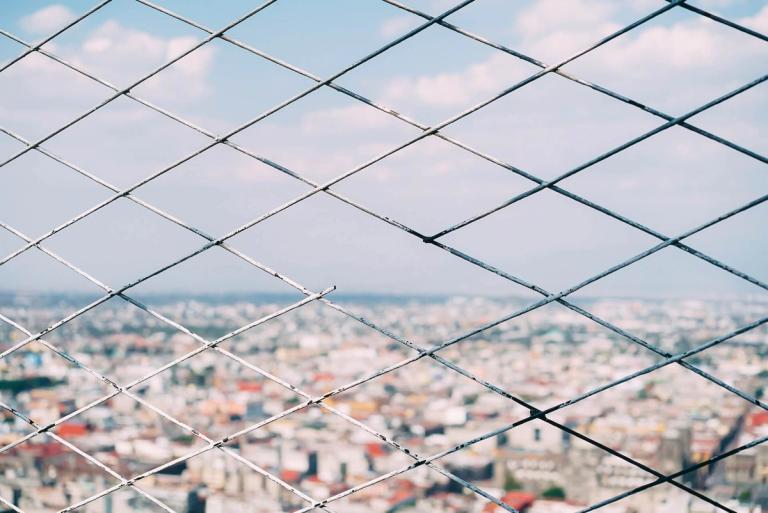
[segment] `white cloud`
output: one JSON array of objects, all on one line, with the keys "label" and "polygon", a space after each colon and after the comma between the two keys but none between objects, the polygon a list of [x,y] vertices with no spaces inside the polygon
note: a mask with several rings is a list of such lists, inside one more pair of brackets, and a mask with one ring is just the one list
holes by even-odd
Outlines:
[{"label": "white cloud", "polygon": [[[110,20],[95,29],[78,48],[69,48],[69,58],[89,70],[113,80],[118,81],[120,86],[134,81],[154,68],[179,55],[197,43],[196,39],[189,37],[163,38],[146,32],[125,26],[114,20]],[[155,98],[172,102],[185,101],[206,95],[210,91],[206,79],[213,60],[214,49],[210,46],[202,46],[142,85],[143,90],[152,93]]]},{"label": "white cloud", "polygon": [[311,134],[329,133],[327,131],[367,130],[381,128],[388,125],[386,115],[375,110],[371,107],[363,104],[357,104],[344,107],[313,111],[304,116],[301,122],[301,127],[304,132]]},{"label": "white cloud", "polygon": [[527,9],[521,12],[515,21],[515,28],[524,38],[540,37],[561,31],[574,32],[585,30],[592,30],[606,23],[613,15],[617,6],[602,2],[595,2],[588,0],[540,0]]},{"label": "white cloud", "polygon": [[768,32],[768,5],[765,5],[759,12],[754,15],[750,17],[746,17],[738,21],[742,24],[755,30],[762,32]]},{"label": "white cloud", "polygon": [[514,80],[523,78],[518,68],[510,68],[507,55],[495,54],[486,60],[472,65],[463,71],[430,75],[395,77],[387,83],[382,94],[384,104],[393,104],[398,105],[418,103],[435,106],[455,106],[464,105],[472,99],[481,95],[489,95],[500,90],[506,85],[511,85]]},{"label": "white cloud", "polygon": [[[0,97],[7,99],[0,108],[0,124],[18,131],[24,136],[33,138],[41,136],[91,107],[110,94],[109,90],[41,54],[35,52],[11,66],[0,78]],[[46,44],[46,49],[85,70],[120,87],[126,86],[195,43],[191,38],[166,38],[124,26],[116,21],[107,21],[93,30],[84,34],[84,38],[76,43]],[[209,73],[215,49],[202,47],[140,86],[140,94],[175,111],[180,105],[199,99],[210,93]],[[129,109],[112,108],[94,118],[106,118],[129,123],[137,117],[147,114],[144,107],[133,105]]]},{"label": "white cloud", "polygon": [[25,17],[20,20],[20,25],[25,31],[37,34],[48,33],[55,31],[74,19],[75,15],[71,10],[64,6],[59,4],[55,4],[39,10],[30,15]]},{"label": "white cloud", "polygon": [[[768,56],[762,46],[735,31],[698,16],[689,16],[670,24],[651,22],[619,37],[566,67],[579,76],[632,96],[635,91],[641,91],[646,102],[659,102],[654,106],[665,109],[687,104],[687,99],[706,101],[753,77],[744,78],[744,71],[753,68]],[[622,14],[614,4],[589,0],[542,0],[521,11],[514,23],[525,53],[550,64],[616,30],[621,26],[615,18]],[[384,101],[408,112],[421,106],[463,107],[470,101],[485,98],[524,77],[510,68],[507,56],[497,53],[460,71],[447,73],[403,75],[392,78],[383,85],[380,95]],[[768,27],[768,7],[741,22],[759,29]]]},{"label": "white cloud", "polygon": [[398,16],[398,17],[387,19],[381,25],[379,29],[379,33],[383,38],[388,39],[401,35],[407,31],[414,28],[419,25],[419,19],[414,16]]}]

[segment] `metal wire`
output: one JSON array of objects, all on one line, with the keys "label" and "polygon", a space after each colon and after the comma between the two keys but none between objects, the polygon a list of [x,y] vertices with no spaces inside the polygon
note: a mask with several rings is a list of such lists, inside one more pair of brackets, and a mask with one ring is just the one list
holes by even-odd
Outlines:
[{"label": "metal wire", "polygon": [[[767,74],[676,118],[611,90],[564,72],[560,68],[656,17],[678,6],[767,42],[763,34],[678,0],[668,0],[667,4],[554,65],[548,65],[447,22],[445,18],[475,1],[467,0],[435,17],[393,0],[382,0],[427,21],[336,73],[325,80],[224,34],[229,30],[277,1],[269,0],[216,32],[147,0],[137,2],[209,34],[204,40],[122,89],[41,47],[107,4],[110,0],[101,2],[35,45],[1,29],[2,35],[27,47],[22,54],[0,67],[1,72],[34,51],[111,89],[115,94],[33,143],[5,127],[0,130],[25,146],[0,164],[0,168],[33,149],[114,192],[113,196],[38,237],[31,238],[3,221],[0,226],[26,243],[0,261],[0,266],[33,247],[102,288],[106,294],[35,334],[1,313],[0,320],[26,334],[26,338],[0,353],[0,360],[36,340],[53,352],[112,387],[114,391],[44,426],[2,403],[1,408],[34,427],[32,432],[0,449],[0,454],[42,433],[55,439],[117,479],[119,483],[60,511],[70,511],[124,487],[131,487],[166,511],[174,511],[135,483],[164,469],[215,448],[240,461],[308,503],[301,511],[327,509],[329,504],[424,464],[508,511],[516,511],[496,497],[435,464],[437,460],[538,418],[651,474],[655,480],[584,509],[588,512],[663,483],[671,484],[727,512],[733,510],[674,479],[766,441],[763,437],[667,476],[552,419],[547,415],[674,362],[767,411],[767,404],[684,360],[767,323],[768,316],[683,352],[673,355],[565,300],[566,296],[671,245],[768,291],[767,284],[681,242],[687,238],[768,200],[766,194],[672,238],[561,188],[556,184],[672,126],[680,126],[766,164],[767,157],[687,122],[690,118],[767,80]],[[423,348],[325,298],[333,287],[317,293],[227,244],[227,240],[320,191],[466,261],[544,296],[541,300],[432,347]],[[554,301],[664,358],[660,362],[579,395],[541,411],[510,392],[484,380],[437,354],[441,350]],[[442,129],[551,72],[667,121],[663,124],[555,178],[547,181],[441,133]],[[554,191],[659,239],[660,243],[565,290],[553,293],[436,240],[441,237],[545,189]],[[538,72],[431,128],[333,82],[339,77],[435,24],[542,68]],[[331,190],[332,186],[428,136],[436,137],[539,184],[506,202],[429,237]],[[529,409],[530,416],[425,458],[417,455],[390,438],[323,402],[327,399],[426,357]],[[315,300],[416,351],[415,355],[315,397],[220,347],[221,343],[245,331]],[[317,90],[326,86],[422,130],[420,134],[364,163],[320,184],[227,139]],[[318,501],[224,446],[230,441],[314,404],[375,436],[415,460],[411,464]],[[217,37],[316,82],[313,86],[284,101],[221,137],[131,93],[132,89]],[[258,269],[277,278],[305,295],[304,299],[247,324],[215,340],[208,340],[125,294],[127,290],[215,246],[219,246]],[[217,145],[224,144],[312,187],[307,192],[220,237],[213,236],[135,196],[133,191]],[[304,398],[305,402],[215,441],[131,392],[133,388],[164,371],[210,348]],[[210,138],[212,142],[123,190],[45,149],[42,144],[122,95]],[[203,247],[115,290],[43,246],[44,240],[122,197],[126,198],[208,241]],[[42,338],[50,332],[116,296],[201,343],[200,347],[127,384],[119,385]],[[57,426],[119,394],[127,395],[202,440],[206,446],[127,479],[51,431]],[[0,501],[15,511],[22,511],[1,497]]]}]

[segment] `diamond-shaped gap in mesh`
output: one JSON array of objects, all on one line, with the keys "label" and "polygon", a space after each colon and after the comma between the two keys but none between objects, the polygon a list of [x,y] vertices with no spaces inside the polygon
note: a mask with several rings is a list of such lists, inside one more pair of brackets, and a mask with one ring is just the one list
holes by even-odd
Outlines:
[{"label": "diamond-shaped gap in mesh", "polygon": [[304,295],[283,281],[259,269],[219,247],[214,247],[127,291],[128,295],[135,298],[167,317],[209,340],[220,337],[303,299]]},{"label": "diamond-shaped gap in mesh", "polygon": [[[104,402],[81,413],[54,429],[62,438],[72,441],[77,438],[79,446],[88,453],[98,458],[123,476],[132,477],[158,466],[162,465],[205,445],[203,441],[187,430],[161,415],[147,406],[124,394],[119,394]],[[86,425],[85,433],[81,434],[76,426]]]},{"label": "diamond-shaped gap in mesh", "polygon": [[[653,245],[656,240],[646,234],[630,228],[616,220],[552,191],[543,190],[439,239],[443,242],[510,273],[554,292],[564,289],[591,275],[601,271],[612,264],[627,258]],[[497,243],[501,235],[507,243]]]},{"label": "diamond-shaped gap in mesh", "polygon": [[401,452],[389,452],[383,456],[374,458],[370,454],[371,443],[379,448],[380,438],[315,405],[302,409],[229,442],[224,446],[235,447],[242,456],[310,495],[326,496],[340,492],[411,463],[413,460]]},{"label": "diamond-shaped gap in mesh", "polygon": [[[217,30],[231,23],[235,20],[256,7],[262,4],[255,4],[245,11],[242,5],[235,3],[222,4],[220,9],[211,10],[206,5],[187,2],[183,0],[164,0],[161,2],[152,2],[153,4],[188,18],[213,30]],[[148,5],[141,8],[151,9]],[[206,35],[202,31],[198,34]]]},{"label": "diamond-shaped gap in mesh", "polygon": [[[686,359],[687,362],[716,377],[723,382],[744,393],[764,401],[766,387],[768,383],[768,368],[764,358],[768,344],[768,328],[762,326],[731,339]],[[734,440],[735,445],[742,445],[758,437],[768,435],[768,428],[765,421],[767,417],[762,407],[754,405],[744,417],[742,428]]]},{"label": "diamond-shaped gap in mesh", "polygon": [[[437,124],[482,101],[538,71],[535,66],[449,30],[436,26],[432,26],[341,78],[340,82],[354,90],[380,100],[385,104],[425,124]],[[417,24],[426,21],[413,17]]]},{"label": "diamond-shaped gap in mesh", "polygon": [[526,62],[479,43],[464,36],[437,26],[432,26],[340,78],[339,82],[357,92],[381,101],[385,105],[405,114],[426,125],[435,125],[492,96],[535,73],[539,69]]},{"label": "diamond-shaped gap in mesh", "polygon": [[[141,512],[156,513],[166,511],[157,504],[130,487],[123,487],[72,511],[83,513],[92,511],[97,512],[118,511],[128,513],[137,513]],[[182,492],[160,498],[155,494],[156,490],[148,490],[145,483],[139,483],[139,487],[152,495],[176,511],[183,511],[186,506],[186,497]],[[101,487],[89,489],[86,495],[90,497],[106,487]],[[83,495],[82,499],[87,498]]]},{"label": "diamond-shaped gap in mesh", "polygon": [[[661,360],[653,352],[574,312],[559,304],[550,303],[484,332],[466,339],[437,353],[450,362],[526,401],[539,409],[561,402],[637,370],[642,369]],[[516,407],[510,400],[508,408]]]},{"label": "diamond-shaped gap in mesh", "polygon": [[86,312],[47,335],[46,339],[78,360],[121,385],[125,385],[150,373],[159,367],[202,345],[188,335],[184,334],[119,297],[114,297]]},{"label": "diamond-shaped gap in mesh", "polygon": [[46,241],[47,247],[72,263],[82,268],[104,283],[117,288],[154,271],[203,246],[199,237],[125,198],[119,198],[101,209],[69,226]]},{"label": "diamond-shaped gap in mesh", "polygon": [[[310,187],[278,170],[232,148],[220,144],[137,190],[138,197],[215,237],[222,235],[307,191]],[[201,245],[206,239],[200,238]]]},{"label": "diamond-shaped gap in mesh", "polygon": [[[636,3],[620,6],[611,3],[585,4],[575,4],[566,0],[551,0],[545,4],[532,0],[525,0],[518,2],[506,2],[502,0],[489,0],[473,3],[451,16],[448,20],[464,29],[501,44],[551,65],[584,49],[619,29],[663,6],[649,3]],[[410,0],[402,3],[434,16],[438,13],[435,4],[428,0]]]},{"label": "diamond-shaped gap in mesh", "polygon": [[0,66],[4,66],[4,65],[17,57],[28,48],[12,39],[0,34]]},{"label": "diamond-shaped gap in mesh", "polygon": [[394,219],[424,234],[435,234],[449,224],[457,223],[493,205],[501,203],[511,196],[522,193],[536,184],[495,164],[474,156],[468,152],[436,137],[429,137],[356,174],[333,187],[336,191],[378,213]]},{"label": "diamond-shaped gap in mesh", "polygon": [[[678,249],[667,247],[574,293],[566,298],[621,327],[668,351],[678,352],[726,334],[765,316],[766,292],[758,287]],[[752,303],[757,307],[739,312],[734,301]],[[604,301],[592,310],[589,303],[600,299]],[[618,299],[611,306],[609,298]]]},{"label": "diamond-shaped gap in mesh", "polygon": [[680,127],[672,127],[560,183],[561,187],[669,236],[706,221],[755,199],[768,185],[768,181],[763,164],[723,145]]},{"label": "diamond-shaped gap in mesh", "polygon": [[[219,135],[231,131],[285,100],[313,85],[314,81],[284,68],[248,51],[220,39],[214,39],[204,47],[186,56],[162,72],[138,86],[134,91],[137,96],[169,110],[183,118]],[[177,94],[180,89],[186,92],[182,95]],[[190,86],[190,78],[197,82]],[[159,13],[159,17],[168,17]],[[201,31],[201,35],[209,35]]]},{"label": "diamond-shaped gap in mesh", "polygon": [[[330,284],[338,286],[333,299],[344,306],[369,302],[373,295],[389,301],[417,304],[427,300],[444,300],[450,295],[507,297],[523,293],[526,289],[451,256],[436,248],[427,246],[419,240],[332,198],[316,195],[266,220],[232,239],[232,245],[252,255],[263,256],[264,260],[280,262],[279,269],[314,290],[320,290]],[[397,330],[394,320],[381,310],[372,320]],[[468,323],[481,323],[475,319],[466,319]],[[444,320],[453,324],[453,319]],[[412,313],[418,310],[414,305]]]},{"label": "diamond-shaped gap in mesh", "polygon": [[716,134],[762,155],[768,154],[768,144],[763,136],[765,121],[759,113],[765,111],[768,100],[768,86],[763,83],[752,88],[692,118],[689,123]]},{"label": "diamond-shaped gap in mesh", "polygon": [[[4,99],[4,107],[0,117],[0,124],[18,132],[30,141],[46,135],[110,96],[111,90],[36,52],[33,52],[0,73],[0,94]],[[50,43],[43,48],[49,49]]]},{"label": "diamond-shaped gap in mesh", "polygon": [[[78,370],[71,363],[37,341],[32,341],[17,351],[0,360],[0,372],[2,387],[0,393],[3,403],[17,410],[41,427],[53,422],[79,409],[111,392],[113,388],[84,370]],[[9,442],[19,440],[30,431],[29,426],[16,423],[13,432],[7,434]],[[76,416],[70,422],[73,430],[77,430],[76,436],[88,429]]]},{"label": "diamond-shaped gap in mesh", "polygon": [[768,214],[768,205],[763,203],[692,236],[683,242],[748,274],[753,277],[764,282],[768,280],[768,272],[763,264],[768,256],[768,240],[761,229],[764,220]]},{"label": "diamond-shaped gap in mesh", "polygon": [[0,191],[0,219],[30,237],[37,237],[78,214],[87,208],[108,198],[112,193],[98,184],[44,155],[33,150],[11,162],[3,167],[3,175],[6,182]]},{"label": "diamond-shaped gap in mesh", "polygon": [[[599,509],[605,511],[614,511],[619,512],[634,508],[640,511],[651,510],[646,508],[657,508],[651,511],[659,511],[663,513],[688,510],[695,511],[721,511],[723,510],[668,483],[661,483],[615,502],[610,505]],[[741,502],[733,492],[735,487],[725,486],[715,486],[702,491],[703,494],[727,507],[737,511],[742,508],[759,507],[758,503],[750,499]],[[717,465],[723,465],[722,461]]]},{"label": "diamond-shaped gap in mesh", "polygon": [[[741,444],[757,439],[760,435],[743,433],[743,419],[752,408],[749,402],[678,365],[672,364],[600,393],[548,416],[552,420],[569,425],[575,430],[665,474],[675,473],[693,464],[706,460]],[[684,475],[681,481],[705,492],[712,483],[706,469]]]},{"label": "diamond-shaped gap in mesh", "polygon": [[[328,506],[331,510],[341,513],[356,513],[364,511],[379,513],[411,509],[417,511],[476,511],[486,513],[495,513],[503,509],[493,509],[495,505],[483,497],[429,467],[421,466],[363,489],[347,497],[332,502]],[[311,513],[323,513],[322,509],[312,509]]]},{"label": "diamond-shaped gap in mesh", "polygon": [[[415,354],[414,351],[353,319],[319,302],[313,302],[280,316],[222,343],[221,347],[239,356],[245,360],[313,396],[322,394],[367,375],[381,367],[393,364]],[[353,313],[367,317],[367,312],[354,307]]]},{"label": "diamond-shaped gap in mesh", "polygon": [[[12,492],[5,499],[11,501],[14,489],[18,490],[17,502],[22,511],[33,513],[46,513],[64,508],[89,496],[97,491],[113,486],[119,482],[116,478],[78,453],[52,437],[41,434],[2,454],[3,466],[7,465],[2,487]],[[77,436],[68,442],[79,449],[83,449]],[[10,476],[7,469],[11,470]]]},{"label": "diamond-shaped gap in mesh", "polygon": [[121,96],[44,144],[48,149],[119,188],[126,188],[147,177],[167,167],[210,142],[209,138],[169,118],[127,98]]},{"label": "diamond-shaped gap in mesh", "polygon": [[[648,114],[604,96],[563,78],[549,74],[512,92],[488,106],[444,129],[445,133],[535,175],[545,179],[551,179],[596,157],[661,124],[659,120]],[[503,85],[499,90],[515,84],[511,82]]]},{"label": "diamond-shaped gap in mesh", "polygon": [[[307,4],[294,0],[276,3],[228,32],[232,37],[324,78],[335,73],[394,39],[397,35],[381,34],[382,23],[396,10],[382,2],[362,3],[349,0],[328,4]],[[311,34],[311,37],[296,38],[295,34]]]},{"label": "diamond-shaped gap in mesh", "polygon": [[[293,511],[308,504],[292,492],[261,474],[255,471],[252,467],[221,450],[214,449],[206,451],[141,480],[139,484],[142,488],[178,511],[188,511],[188,508],[205,507],[206,511],[256,511],[260,512],[277,511]],[[138,505],[132,511],[145,511]],[[257,461],[252,463],[263,467],[263,462]],[[237,452],[238,448],[226,448]]]},{"label": "diamond-shaped gap in mesh", "polygon": [[490,492],[497,492],[503,500],[507,497],[519,500],[526,496],[535,499],[534,504],[545,503],[549,494],[557,494],[575,506],[574,511],[605,498],[654,480],[653,475],[595,446],[576,438],[557,427],[539,419],[534,419],[495,436],[439,459],[436,463]]},{"label": "diamond-shaped gap in mesh", "polygon": [[213,439],[218,439],[285,411],[305,399],[301,396],[240,363],[214,350],[209,349],[162,372],[137,387],[136,392],[149,402],[176,418],[198,430]]},{"label": "diamond-shaped gap in mesh", "polygon": [[565,66],[564,70],[577,76],[588,79],[640,102],[654,107],[673,115],[683,114],[758,77],[755,71],[768,55],[768,51],[761,40],[681,8],[675,8]]},{"label": "diamond-shaped gap in mesh", "polygon": [[22,143],[5,133],[1,133],[0,136],[0,158],[4,159],[11,156],[24,148],[26,145]]},{"label": "diamond-shaped gap in mesh", "polygon": [[[102,289],[41,251],[31,248],[0,265],[0,282],[4,291],[9,293],[0,304],[0,312],[29,329],[32,333],[37,333],[103,295]],[[8,247],[12,247],[14,252],[27,244],[3,230],[0,239],[8,242]],[[3,339],[2,345],[5,349],[12,344]],[[10,255],[10,251],[4,256]]]},{"label": "diamond-shaped gap in mesh", "polygon": [[[471,330],[497,320],[533,302],[533,296],[486,297],[478,296],[461,296],[421,298],[409,298],[405,301],[390,301],[370,306],[374,318],[385,318],[389,315],[399,318],[407,317],[408,322],[398,322],[395,326],[400,336],[424,347],[441,343],[453,338],[464,335]],[[388,308],[392,313],[387,313]]]},{"label": "diamond-shaped gap in mesh", "polygon": [[[109,81],[119,88],[126,87],[167,62],[203,39],[204,35],[195,29],[175,22],[172,18],[155,16],[154,11],[136,2],[113,2],[89,16],[74,27],[57,37],[54,41],[57,45],[56,54],[102,79]],[[205,77],[193,75],[187,78],[193,79]]]},{"label": "diamond-shaped gap in mesh", "polygon": [[[0,341],[2,341],[2,345],[0,347],[0,351],[4,350],[10,347],[15,343],[27,338],[27,334],[15,327],[4,319],[0,319]],[[13,304],[14,296],[12,293],[4,293],[0,295],[0,303],[5,308]],[[8,314],[12,312],[4,311],[3,314]]]},{"label": "diamond-shaped gap in mesh", "polygon": [[[448,449],[463,442],[527,417],[529,413],[527,409],[430,358],[425,357],[367,383],[362,384],[327,400],[327,404],[376,430],[422,457]],[[385,455],[395,449],[382,441],[379,447],[369,451],[374,458]]]},{"label": "diamond-shaped gap in mesh", "polygon": [[232,138],[237,143],[297,173],[318,183],[325,182],[418,135],[421,131],[385,113],[336,91],[323,87],[255,124]]},{"label": "diamond-shaped gap in mesh", "polygon": [[[737,6],[730,6],[727,4],[712,4],[705,1],[698,0],[690,1],[690,5],[706,11],[747,28],[755,31],[760,32],[760,14],[764,13],[765,6],[749,3]],[[739,7],[734,10],[733,7]]]}]

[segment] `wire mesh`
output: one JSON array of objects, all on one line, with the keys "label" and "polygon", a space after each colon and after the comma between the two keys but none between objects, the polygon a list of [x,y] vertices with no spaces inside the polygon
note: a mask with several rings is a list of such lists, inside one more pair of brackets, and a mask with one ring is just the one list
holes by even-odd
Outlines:
[{"label": "wire mesh", "polygon": [[[122,88],[60,57],[42,46],[111,3],[104,0],[39,42],[33,44],[3,29],[1,35],[27,48],[0,68],[2,72],[33,52],[39,54],[112,90],[114,94],[35,141],[2,126],[0,130],[25,146],[0,163],[1,168],[28,152],[35,151],[109,190],[113,195],[35,238],[2,221],[0,226],[25,243],[17,250],[0,259],[0,266],[34,248],[85,278],[103,291],[104,295],[35,333],[16,321],[0,314],[0,320],[25,334],[25,338],[0,353],[0,360],[36,341],[110,387],[112,392],[54,421],[42,425],[7,404],[0,404],[0,408],[30,425],[32,432],[0,448],[0,455],[41,434],[55,439],[117,479],[118,483],[61,510],[72,511],[128,486],[167,512],[175,510],[142,488],[142,480],[208,451],[217,450],[241,462],[307,504],[295,513],[320,509],[331,512],[334,503],[424,464],[505,510],[518,511],[490,493],[439,465],[442,458],[538,419],[652,475],[655,479],[581,510],[592,511],[666,482],[726,512],[733,509],[675,479],[764,443],[768,437],[762,437],[667,475],[547,416],[614,387],[675,363],[768,412],[768,405],[754,395],[733,386],[691,363],[690,358],[767,323],[768,315],[675,355],[565,299],[570,295],[671,245],[766,291],[766,283],[682,242],[686,239],[767,201],[767,194],[672,237],[560,187],[558,183],[672,127],[681,127],[766,165],[767,157],[691,123],[691,118],[737,96],[766,81],[768,75],[761,76],[676,117],[603,86],[577,77],[561,68],[672,9],[684,9],[765,42],[765,35],[681,0],[673,0],[556,63],[548,64],[448,22],[446,18],[476,1],[466,0],[435,16],[393,0],[382,1],[422,20],[420,25],[324,79],[227,35],[233,28],[278,1],[269,0],[216,31],[148,0],[135,2],[207,34],[200,42]],[[542,296],[538,301],[431,347],[422,347],[330,300],[334,286],[316,292],[232,246],[229,239],[320,192],[477,267],[522,286]],[[543,410],[441,356],[439,351],[553,302],[662,357],[660,361]],[[661,119],[664,123],[551,179],[544,179],[440,132],[446,127],[551,73]],[[443,237],[545,189],[556,193],[658,239],[659,243],[566,289],[554,293],[439,241]],[[334,81],[434,24],[540,68],[535,73],[467,109],[432,126],[420,122],[338,84]],[[438,138],[534,183],[532,188],[431,236],[372,210],[332,189],[338,183],[428,137]],[[417,455],[393,439],[332,406],[328,399],[426,357],[529,410],[527,417],[431,455]],[[393,341],[416,351],[415,355],[370,373],[316,397],[221,347],[220,343],[311,302],[320,302]],[[229,139],[235,135],[322,88],[329,88],[422,131],[417,135],[320,184]],[[227,443],[313,405],[361,428],[412,459],[412,463],[330,496],[318,500],[227,447]],[[213,40],[220,40],[314,82],[312,86],[283,101],[221,136],[145,99],[132,91],[138,86]],[[129,295],[132,288],[216,246],[305,295],[303,299],[210,341]],[[138,197],[134,191],[218,145],[229,147],[311,187],[308,191],[217,238]],[[131,391],[141,383],[205,351],[214,351],[302,397],[303,401],[286,410],[222,438],[212,439]],[[44,143],[123,96],[207,137],[211,142],[126,188],[118,187],[47,149]],[[198,249],[122,286],[112,287],[66,260],[43,244],[49,238],[97,212],[123,197],[196,235],[205,241]],[[45,339],[47,335],[116,296],[173,329],[194,339],[200,346],[127,384],[119,384]],[[122,476],[93,456],[56,434],[54,428],[122,393],[203,441],[202,447],[132,477]],[[13,511],[23,511],[2,497],[1,502]]]}]

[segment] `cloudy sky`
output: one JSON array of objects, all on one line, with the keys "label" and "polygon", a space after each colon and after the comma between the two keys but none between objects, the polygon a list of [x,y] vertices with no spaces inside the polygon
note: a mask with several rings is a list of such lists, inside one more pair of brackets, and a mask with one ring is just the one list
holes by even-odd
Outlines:
[{"label": "cloudy sky", "polygon": [[[524,290],[323,194],[318,194],[231,239],[231,246],[317,290],[335,284],[341,292],[520,295]],[[685,129],[675,126],[560,183],[563,188],[673,236],[768,192],[768,166]],[[676,7],[563,69],[671,115],[678,116],[766,73],[768,43]],[[659,118],[551,73],[443,130],[445,134],[540,178],[552,178],[663,123]],[[657,240],[556,193],[545,190],[440,240],[551,291],[561,290],[656,244]],[[339,84],[428,126],[442,121],[538,71],[535,66],[441,27],[433,26],[337,80]],[[339,183],[333,189],[424,234],[432,234],[534,187],[534,183],[437,138],[428,138]],[[330,179],[417,135],[420,130],[326,87],[232,137],[238,144],[316,182]],[[324,79],[424,21],[380,0],[280,0],[228,32],[230,36]],[[217,134],[224,134],[313,84],[310,80],[218,39],[133,89],[134,94]],[[135,191],[136,196],[217,237],[309,190],[305,184],[221,144]],[[536,1],[478,0],[448,18],[452,23],[551,65],[665,4],[664,0],[546,0]],[[207,144],[210,139],[127,98],[120,98],[45,143],[43,147],[116,186],[126,187]],[[205,33],[132,0],[114,0],[42,48],[122,88],[205,37]],[[47,247],[109,285],[120,286],[202,246],[206,241],[123,198],[45,241]],[[0,126],[29,140],[39,138],[113,94],[111,90],[39,54],[31,54],[0,73]],[[33,238],[111,196],[110,191],[37,152],[29,152],[0,169],[0,220]],[[761,290],[672,247],[581,291],[585,295],[700,296],[762,294]],[[285,285],[216,248],[139,286],[141,292],[283,291]],[[763,204],[687,240],[690,245],[762,280],[768,280],[768,205]],[[763,84],[690,120],[693,124],[761,154],[768,154],[768,85]],[[93,291],[93,285],[37,250],[0,265],[0,290],[51,291]],[[90,1],[2,3],[0,27],[26,42],[39,41],[93,6]],[[158,0],[159,4],[216,31],[256,7],[257,2],[219,2]],[[751,0],[699,0],[690,2],[761,32],[768,33],[768,2]],[[434,16],[451,7],[456,0],[402,0]],[[0,35],[0,60],[12,60],[25,47]],[[20,239],[0,229],[0,253],[5,256],[24,244]],[[0,162],[23,146],[0,133]]]}]

